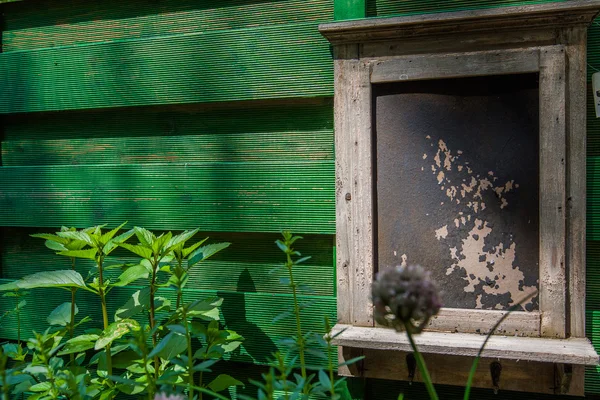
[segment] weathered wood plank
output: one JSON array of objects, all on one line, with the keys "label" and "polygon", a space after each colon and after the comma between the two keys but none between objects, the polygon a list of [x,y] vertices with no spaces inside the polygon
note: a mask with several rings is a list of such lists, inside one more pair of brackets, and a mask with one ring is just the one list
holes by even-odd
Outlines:
[{"label": "weathered wood plank", "polygon": [[[526,361],[591,365],[598,365],[599,358],[589,340],[585,338],[555,339],[507,336],[493,335],[488,342],[482,356],[488,358],[494,358]],[[361,327],[337,324],[331,333],[336,334],[343,331],[335,340],[335,345],[380,350],[412,351],[410,344],[405,334],[390,329]],[[415,342],[422,353],[475,357],[485,339],[485,335],[461,333],[424,332],[415,336]]]},{"label": "weathered wood plank", "polygon": [[586,106],[587,102],[586,55],[587,29],[583,28],[575,28],[563,31],[561,40],[565,45],[567,61],[567,95],[568,103],[566,111],[568,116],[567,133],[567,187],[566,216],[568,221],[566,236],[566,257],[568,268],[569,310],[569,334],[573,337],[585,337],[586,277],[586,166]]},{"label": "weathered wood plank", "polygon": [[155,3],[150,3],[144,0],[132,0],[125,2],[117,0],[109,0],[98,2],[87,1],[63,3],[50,0],[41,0],[34,4],[27,1],[9,6],[3,6],[4,22],[3,43],[3,51],[7,52],[40,48],[46,48],[158,36],[188,34],[198,32],[247,28],[251,27],[330,20],[333,10],[332,0],[311,0],[309,4],[303,0],[279,0],[275,2],[251,1],[231,1],[225,3],[221,0],[207,0],[200,2],[192,0],[180,0]]},{"label": "weathered wood plank", "polygon": [[378,83],[463,77],[525,73],[537,72],[539,68],[539,58],[537,49],[527,49],[529,50],[496,51],[484,52],[445,54],[438,55],[432,54],[398,57],[382,61],[373,62],[371,78],[371,83]]},{"label": "weathered wood plank", "polygon": [[12,113],[113,107],[283,98],[331,96],[333,77],[329,47],[325,39],[320,36],[313,23],[252,28],[241,31],[222,31],[99,44],[0,54],[0,114]]},{"label": "weathered wood plank", "polygon": [[540,308],[542,312],[541,331],[542,336],[562,338],[566,337],[566,262],[565,249],[566,207],[566,112],[565,105],[566,85],[565,50],[562,45],[544,48],[540,53],[540,193]]},{"label": "weathered wood plank", "polygon": [[[447,308],[442,308],[439,314],[432,319],[429,324],[427,329],[433,331],[488,334],[501,317],[506,314],[506,311],[457,309]],[[515,311],[499,325],[495,333],[504,335],[519,336],[532,336],[536,337],[540,335],[540,312],[517,312]]]},{"label": "weathered wood plank", "polygon": [[127,220],[133,225],[140,225],[152,229],[170,228],[177,229],[201,227],[203,231],[278,232],[284,229],[305,233],[334,233],[334,166],[332,162],[257,162],[249,163],[162,164],[40,167],[0,167],[0,224],[8,226],[54,227],[64,225],[81,227],[101,223],[116,225]]},{"label": "weathered wood plank", "polygon": [[[502,366],[497,387],[500,395],[508,391],[555,394],[554,364],[514,360],[501,360],[493,358],[482,358],[479,363],[473,381],[473,387],[491,389],[495,387],[490,370],[492,363],[497,362]],[[364,350],[365,358],[360,369],[343,371],[342,375],[358,377],[410,381],[406,358],[409,353],[405,352],[393,352],[382,350],[370,350]],[[434,384],[461,386],[465,386],[474,358],[432,354],[425,354],[424,358]],[[584,374],[576,375],[574,370],[568,395],[583,396]],[[422,378],[417,368],[413,382],[423,382]],[[342,348],[345,353],[347,348]]]},{"label": "weathered wood plank", "polygon": [[357,46],[340,47],[336,56],[335,78],[337,90],[335,96],[336,190],[336,219],[339,316],[340,320],[357,325],[372,326],[373,322],[370,302],[364,301],[370,297],[370,288],[373,277],[373,239],[371,141],[371,100],[368,64],[357,60]]}]

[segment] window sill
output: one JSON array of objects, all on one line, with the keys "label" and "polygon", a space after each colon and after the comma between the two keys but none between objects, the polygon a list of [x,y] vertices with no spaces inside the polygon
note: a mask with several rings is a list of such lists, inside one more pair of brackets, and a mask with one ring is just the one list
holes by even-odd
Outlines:
[{"label": "window sill", "polygon": [[[589,340],[584,338],[554,339],[495,335],[490,338],[482,355],[484,357],[510,360],[595,366],[599,364],[600,359]],[[340,333],[334,340],[334,344],[344,347],[378,350],[391,350],[407,352],[412,351],[406,335],[385,328],[362,327],[338,324],[331,330],[334,335]],[[414,336],[419,351],[425,354],[430,354],[475,357],[485,339],[485,335],[464,333],[424,332]]]}]

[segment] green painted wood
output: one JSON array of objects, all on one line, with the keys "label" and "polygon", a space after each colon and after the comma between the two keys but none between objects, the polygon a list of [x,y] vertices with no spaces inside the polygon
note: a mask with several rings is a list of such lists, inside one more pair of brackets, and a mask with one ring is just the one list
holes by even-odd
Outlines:
[{"label": "green painted wood", "polygon": [[367,0],[367,17],[375,17],[409,15],[429,13],[446,12],[500,7],[507,6],[515,6],[553,2],[570,1],[568,0],[469,0],[457,0],[440,2],[435,0]]},{"label": "green painted wood", "polygon": [[[288,293],[290,288],[280,283],[280,278],[287,277],[287,271],[282,269],[275,270],[284,260],[284,256],[274,242],[282,236],[278,234],[260,233],[204,232],[195,236],[189,243],[209,237],[209,243],[230,242],[230,246],[204,263],[191,269],[191,277],[188,287],[193,289],[267,293]],[[53,233],[58,229],[2,228],[3,245],[0,251],[1,279],[17,279],[26,275],[47,270],[70,269],[70,262],[68,258],[56,255],[44,246],[44,240],[29,237],[34,233]],[[302,235],[304,239],[296,242],[296,249],[305,255],[310,255],[311,259],[295,270],[296,280],[301,284],[309,284],[315,295],[322,296],[334,296],[335,279],[332,265],[334,258],[333,250],[334,238],[330,235]],[[138,258],[124,250],[118,249],[107,259],[107,265],[137,262]],[[84,277],[93,266],[93,261],[80,259],[77,263],[77,269]],[[118,275],[118,271],[107,271],[107,277],[113,281]]]},{"label": "green painted wood", "polygon": [[334,0],[334,20],[339,21],[353,19],[366,18],[366,0]]},{"label": "green painted wood", "polygon": [[60,2],[52,0],[39,0],[4,7],[5,31],[3,35],[4,52],[94,43],[137,38],[147,38],[157,36],[185,34],[305,22],[315,23],[331,20],[333,13],[333,0],[280,0],[268,1],[246,0],[175,0],[155,2],[144,0],[107,0],[103,1],[87,0]]},{"label": "green painted wood", "polygon": [[4,141],[0,142],[2,153],[2,165],[7,166],[108,164],[122,164],[220,162],[333,160],[333,114],[330,100],[320,104],[291,103],[279,106],[228,107],[216,110],[207,110],[200,107],[191,107],[185,111],[167,111],[158,109],[75,113],[66,118],[64,114],[48,114],[39,118],[16,117],[6,118],[4,124]]},{"label": "green painted wood", "polygon": [[0,169],[0,225],[37,227],[65,225],[81,227],[101,223],[116,225],[127,219],[131,225],[138,225],[153,229],[168,227],[175,229],[200,228],[205,231],[268,232],[279,232],[283,229],[309,233],[333,233],[335,229],[334,194],[334,164],[330,162],[283,162],[119,165],[28,167],[5,167]]},{"label": "green painted wood", "polygon": [[[290,309],[292,305],[292,296],[287,294],[240,293],[221,291],[188,290],[185,294],[185,299],[189,301],[216,296],[225,298],[221,309],[221,319],[226,327],[243,334],[246,340],[240,351],[231,355],[233,360],[258,363],[266,363],[271,353],[281,349],[280,340],[294,334],[295,327],[292,321],[284,319],[273,323],[275,316]],[[54,308],[70,298],[69,292],[58,289],[38,289],[31,292],[27,298],[28,304],[23,310],[22,319],[22,337],[29,338],[34,330],[39,332],[48,328],[45,318]],[[336,306],[334,297],[308,297],[302,296],[299,300],[304,302],[311,301],[311,305],[307,307],[302,315],[302,324],[307,331],[322,332],[324,314],[335,321]],[[89,316],[94,320],[81,329],[100,326],[102,322],[98,300],[87,292],[78,296],[79,317]],[[125,303],[138,287],[113,289],[107,300],[111,320],[117,307]],[[9,320],[0,329],[0,337],[11,339],[15,339],[17,334],[15,320]],[[0,297],[0,310],[7,309],[12,306],[9,299]],[[158,294],[175,301],[174,291],[163,289]],[[8,280],[0,280],[2,284]]]},{"label": "green painted wood", "polygon": [[191,34],[42,50],[24,51],[0,54],[0,113],[11,113],[147,105],[171,104],[281,98],[331,96],[333,88],[331,55],[327,41],[320,35],[314,22],[299,24]]}]

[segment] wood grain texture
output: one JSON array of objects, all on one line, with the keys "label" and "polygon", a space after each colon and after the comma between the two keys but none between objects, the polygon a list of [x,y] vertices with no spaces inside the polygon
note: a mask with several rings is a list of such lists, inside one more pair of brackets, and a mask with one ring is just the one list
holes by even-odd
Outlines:
[{"label": "wood grain texture", "polygon": [[305,23],[251,28],[241,31],[221,31],[107,43],[7,53],[0,54],[0,110],[0,114],[30,112],[132,106],[234,101],[282,98],[331,96],[333,91],[331,57],[327,43],[319,34],[313,23]]},{"label": "wood grain texture", "polygon": [[542,49],[540,53],[540,174],[539,182],[540,196],[540,308],[542,312],[541,331],[542,336],[562,338],[566,337],[566,267],[565,244],[566,214],[566,108],[565,102],[566,86],[565,50],[563,46],[554,46]]},{"label": "wood grain texture", "polygon": [[409,39],[428,36],[437,37],[470,32],[484,35],[491,32],[523,30],[546,29],[550,30],[560,27],[589,24],[596,15],[600,6],[600,0],[574,0],[560,3],[537,4],[515,7],[501,7],[479,10],[444,13],[438,13],[376,19],[370,19],[323,24],[319,28],[323,35],[334,44],[342,44],[363,42],[379,40]]},{"label": "wood grain texture", "polygon": [[[582,338],[558,339],[522,337],[493,335],[488,342],[482,356],[488,358],[493,358],[528,361],[588,365],[598,365],[599,358],[588,339]],[[342,332],[335,340],[335,345],[380,350],[412,351],[407,336],[390,329],[361,327],[337,324],[331,332],[335,334]],[[476,356],[485,339],[485,335],[462,333],[424,332],[414,337],[419,350],[423,353],[464,356],[472,357]]]},{"label": "wood grain texture", "polygon": [[370,301],[370,289],[373,276],[373,207],[371,153],[371,99],[368,64],[358,61],[357,46],[343,46],[338,49],[335,58],[335,77],[337,90],[335,96],[336,200],[336,216],[339,319],[357,325],[372,326],[373,322]]},{"label": "wood grain texture", "polygon": [[[502,365],[498,388],[499,394],[507,395],[505,391],[517,391],[522,392],[555,394],[554,364],[517,360],[505,360],[494,358],[481,358],[473,382],[473,387],[480,388],[494,389],[490,368],[491,363],[498,362]],[[359,368],[344,370],[341,375],[355,377],[410,381],[406,358],[409,353],[367,349],[363,351],[365,358]],[[432,381],[436,384],[462,386],[466,381],[474,358],[431,354],[424,354],[424,358],[430,373]],[[568,395],[579,396],[583,395],[583,374],[575,375],[574,371]],[[423,382],[422,377],[417,369],[413,382]],[[340,352],[345,355],[342,360],[353,354],[344,347]]]},{"label": "wood grain texture", "polygon": [[406,81],[449,78],[526,73],[537,72],[539,68],[539,58],[537,49],[529,49],[525,50],[499,51],[467,53],[433,54],[397,57],[383,61],[373,61],[371,80],[372,84]]},{"label": "wood grain texture", "polygon": [[273,2],[238,0],[207,0],[200,2],[192,0],[178,0],[155,3],[144,0],[130,0],[125,2],[117,0],[108,0],[99,2],[89,1],[80,1],[64,3],[50,0],[39,0],[35,4],[28,1],[3,7],[4,22],[3,43],[3,51],[7,52],[57,47],[123,40],[237,29],[243,29],[251,27],[298,23],[312,21],[330,21],[333,10],[332,0],[311,0],[309,4],[303,0],[281,0]]},{"label": "wood grain texture", "polygon": [[299,162],[213,163],[76,166],[26,167],[0,167],[0,224],[7,226],[55,227],[63,225],[83,227],[105,222],[115,226],[127,220],[132,224],[152,229],[183,229],[200,227],[204,231],[277,232],[286,229],[304,233],[333,233],[335,225],[334,194],[334,166],[332,162]]},{"label": "wood grain texture", "polygon": [[[493,328],[496,323],[506,312],[506,311],[442,308],[439,314],[430,321],[427,329],[433,331],[487,334]],[[540,335],[540,312],[512,312],[509,317],[500,324],[495,332],[497,334],[515,336],[529,336],[536,337]]]},{"label": "wood grain texture", "polygon": [[565,46],[567,64],[567,117],[567,169],[566,173],[567,187],[566,217],[568,222],[566,236],[566,257],[568,269],[569,309],[569,335],[573,337],[585,337],[586,278],[586,214],[587,210],[586,197],[586,126],[586,105],[587,101],[586,56],[587,28],[574,28],[562,31],[561,41]]}]

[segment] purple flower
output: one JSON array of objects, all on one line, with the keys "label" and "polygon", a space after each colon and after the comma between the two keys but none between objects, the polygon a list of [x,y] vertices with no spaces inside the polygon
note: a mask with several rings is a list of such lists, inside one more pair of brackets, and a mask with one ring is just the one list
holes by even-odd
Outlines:
[{"label": "purple flower", "polygon": [[432,317],[438,313],[442,305],[436,286],[430,279],[430,275],[421,266],[411,265],[406,267],[400,266],[385,269],[379,273],[372,286],[372,294],[375,319],[379,324],[393,328],[399,331],[407,329],[412,333],[420,333]]}]

